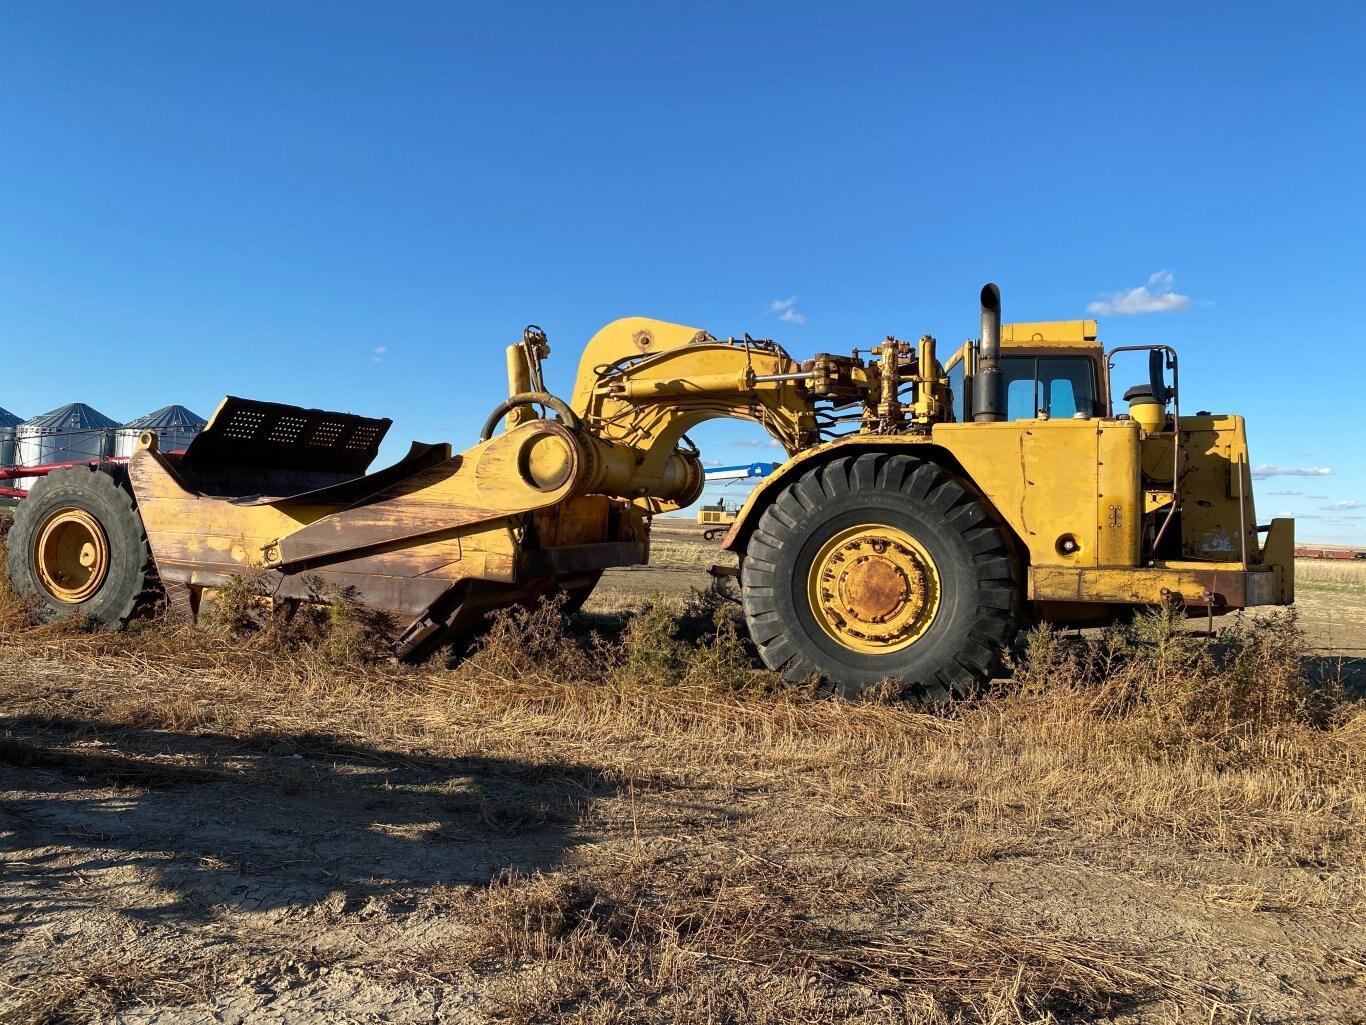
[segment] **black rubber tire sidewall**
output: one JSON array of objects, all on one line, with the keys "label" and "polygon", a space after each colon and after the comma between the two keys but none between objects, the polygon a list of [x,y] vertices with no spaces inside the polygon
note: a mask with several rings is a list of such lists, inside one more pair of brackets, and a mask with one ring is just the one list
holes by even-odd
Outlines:
[{"label": "black rubber tire sidewall", "polygon": [[[132,616],[148,582],[149,550],[145,534],[130,494],[120,486],[114,475],[86,467],[57,470],[37,481],[17,508],[8,539],[8,568],[12,586],[18,595],[37,597],[46,619],[59,619],[80,613],[96,624],[115,629]],[[100,589],[85,602],[70,605],[56,600],[41,586],[33,565],[33,548],[42,525],[55,513],[66,508],[80,508],[94,517],[107,535],[110,569]]]},{"label": "black rubber tire sidewall", "polygon": [[[776,600],[791,611],[800,627],[800,646],[814,646],[822,652],[822,663],[841,665],[846,686],[870,686],[888,677],[898,677],[911,686],[933,685],[932,671],[970,643],[966,631],[977,603],[977,582],[971,571],[972,557],[958,534],[946,528],[944,522],[926,517],[924,508],[906,507],[905,497],[896,492],[859,492],[834,501],[808,522],[806,534],[790,563],[790,573],[781,570],[775,584]],[[859,654],[839,644],[818,625],[806,594],[806,585],[812,562],[822,546],[840,530],[869,523],[902,529],[923,546],[936,566],[940,585],[939,603],[934,619],[923,637],[906,648],[887,654]]]},{"label": "black rubber tire sidewall", "polygon": [[[965,695],[990,676],[1016,627],[1018,595],[1002,535],[979,502],[938,468],[903,456],[877,457],[857,456],[865,479],[872,459],[881,468],[885,459],[896,459],[907,469],[901,488],[855,484],[854,458],[848,457],[807,472],[785,491],[808,487],[808,500],[821,490],[819,501],[807,500],[798,516],[780,492],[773,505],[786,509],[783,516],[765,514],[751,540],[741,577],[748,592],[751,578],[756,585],[745,597],[746,614],[765,662],[795,684],[816,673],[825,680],[819,691],[856,699],[886,679],[901,679],[904,696],[937,702]],[[941,589],[935,618],[923,636],[905,648],[883,654],[860,653],[840,645],[821,628],[808,602],[807,583],[811,566],[821,547],[841,529],[868,524],[884,524],[904,531],[921,544],[934,562]],[[849,484],[824,494],[826,468],[849,475]],[[780,624],[781,634],[765,638]]]}]

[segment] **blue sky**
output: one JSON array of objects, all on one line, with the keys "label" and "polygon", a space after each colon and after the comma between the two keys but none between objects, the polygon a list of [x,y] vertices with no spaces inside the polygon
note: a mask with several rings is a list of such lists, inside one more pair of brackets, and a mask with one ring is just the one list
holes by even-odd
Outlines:
[{"label": "blue sky", "polygon": [[[581,346],[604,322],[638,313],[732,334],[773,335],[798,356],[931,332],[945,345],[976,334],[976,291],[988,278],[1002,285],[1005,320],[1084,318],[1096,302],[1118,308],[1099,320],[1108,344],[1165,341],[1180,350],[1185,407],[1247,414],[1254,463],[1290,472],[1257,481],[1259,516],[1293,512],[1301,539],[1366,543],[1366,473],[1359,414],[1366,374],[1359,329],[1363,274],[1366,16],[1358,5],[1102,5],[720,4],[9,4],[0,19],[0,405],[25,417],[79,399],[123,420],[175,401],[207,414],[227,392],[394,417],[389,459],[415,438],[466,447],[505,388],[502,348],[533,321],[551,334],[550,385],[567,393]],[[697,433],[707,459],[738,464],[766,452],[757,427],[716,423]]]}]

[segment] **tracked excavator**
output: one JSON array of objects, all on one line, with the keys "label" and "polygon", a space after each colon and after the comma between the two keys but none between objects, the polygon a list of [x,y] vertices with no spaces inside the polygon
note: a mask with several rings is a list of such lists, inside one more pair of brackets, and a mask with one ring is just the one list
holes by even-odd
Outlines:
[{"label": "tracked excavator", "polygon": [[[346,587],[393,620],[392,654],[414,660],[479,627],[490,611],[559,591],[582,601],[606,569],[648,562],[652,518],[696,502],[705,474],[688,430],[716,417],[756,422],[784,448],[788,459],[751,493],[721,544],[739,557],[738,588],[750,635],[765,663],[787,680],[851,698],[890,679],[923,701],[965,695],[997,670],[1004,647],[1028,624],[1095,625],[1170,601],[1198,616],[1293,602],[1293,520],[1257,522],[1243,417],[1181,410],[1177,352],[1163,344],[1105,350],[1092,320],[1001,324],[999,289],[989,284],[980,291],[981,331],[941,363],[935,338],[877,340],[870,347],[798,360],[773,340],[714,336],[700,329],[633,316],[606,325],[585,346],[572,396],[553,396],[543,382],[548,338],[534,326],[507,350],[509,396],[491,412],[476,445],[456,454],[448,444],[415,444],[399,463],[367,474],[390,420],[228,397],[183,454],[162,451],[154,431],[144,434],[126,468],[92,464],[51,473],[20,504],[9,539],[9,574],[16,591],[35,596],[50,616],[80,615],[116,628],[160,596],[192,619],[234,578],[254,574],[275,603],[316,601],[320,586]],[[1148,373],[1116,402],[1112,374],[1115,355],[1135,348]]]}]

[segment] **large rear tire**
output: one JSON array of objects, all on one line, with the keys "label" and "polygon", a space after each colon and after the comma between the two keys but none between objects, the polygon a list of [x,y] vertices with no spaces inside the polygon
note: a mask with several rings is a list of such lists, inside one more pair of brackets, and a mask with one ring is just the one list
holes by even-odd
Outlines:
[{"label": "large rear tire", "polygon": [[1019,597],[1015,571],[1003,534],[979,501],[938,465],[903,454],[869,453],[837,459],[807,472],[782,491],[763,514],[749,542],[742,566],[743,603],[750,633],[765,663],[791,684],[819,678],[821,692],[857,699],[889,679],[901,680],[903,696],[936,704],[970,693],[993,674],[1018,625]]},{"label": "large rear tire", "polygon": [[85,466],[56,470],[37,481],[18,505],[8,539],[8,573],[16,594],[36,596],[47,619],[58,619],[81,613],[92,623],[113,630],[127,622],[150,595],[155,578],[147,539],[131,493],[121,485],[125,471],[120,466],[111,473]]}]

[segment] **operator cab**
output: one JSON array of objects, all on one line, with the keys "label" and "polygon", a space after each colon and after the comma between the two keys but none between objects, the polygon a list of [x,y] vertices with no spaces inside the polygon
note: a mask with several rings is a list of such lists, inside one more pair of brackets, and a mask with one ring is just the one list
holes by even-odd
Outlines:
[{"label": "operator cab", "polygon": [[1096,367],[1093,360],[1083,355],[1016,355],[1004,350],[999,363],[1006,400],[1006,420],[1014,420],[1041,417],[1068,419],[1080,414],[1087,416],[1102,416],[1105,410],[1097,401]]},{"label": "operator cab", "polygon": [[[999,366],[1007,421],[1038,418],[1069,419],[1079,416],[1100,417],[1107,415],[1109,397],[1103,345],[1097,339],[1096,321],[1072,321],[1002,324]],[[945,366],[954,395],[955,417],[958,422],[970,421],[972,377],[975,367],[974,343],[968,342]]]},{"label": "operator cab", "polygon": [[1104,350],[1097,338],[1096,321],[1062,321],[1053,322],[1002,324],[1000,368],[1005,397],[1007,421],[1046,416],[1053,419],[1069,419],[1075,416],[1097,417],[1106,415],[1108,397],[1105,393]]}]

